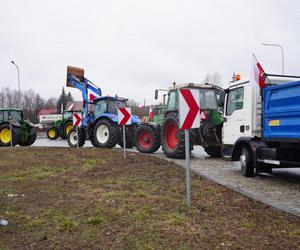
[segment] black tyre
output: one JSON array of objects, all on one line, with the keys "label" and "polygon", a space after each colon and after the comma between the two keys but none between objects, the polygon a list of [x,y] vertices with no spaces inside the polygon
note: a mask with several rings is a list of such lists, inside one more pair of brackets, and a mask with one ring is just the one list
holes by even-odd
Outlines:
[{"label": "black tyre", "polygon": [[21,146],[29,146],[31,145],[36,141],[37,135],[35,128],[31,128],[30,131],[29,135],[28,136],[26,141],[21,141],[20,139],[19,144]]},{"label": "black tyre", "polygon": [[[136,129],[136,124],[134,124],[125,127],[126,133],[125,131],[126,141],[126,148],[133,148],[134,146],[134,132]],[[118,144],[123,148],[123,129],[121,126],[120,131],[120,139]]]},{"label": "black tyre", "polygon": [[[161,139],[162,149],[166,156],[170,158],[174,158],[181,159],[185,158],[185,141],[184,130],[179,130],[179,126],[178,115],[177,113],[171,113],[167,114],[164,121],[162,125],[161,134]],[[191,142],[193,138],[190,138],[190,151],[193,146]]]},{"label": "black tyre", "polygon": [[12,141],[12,145],[14,146],[18,144],[19,140],[19,129],[14,127],[12,127],[12,135],[11,137],[10,125],[6,123],[1,125],[0,126],[0,146],[11,146],[11,139]]},{"label": "black tyre", "polygon": [[252,152],[250,148],[248,147],[244,147],[241,152],[240,159],[241,172],[243,176],[248,177],[254,177],[254,164]]},{"label": "black tyre", "polygon": [[221,147],[216,146],[212,146],[210,145],[206,147],[204,147],[205,152],[212,157],[221,157]]},{"label": "black tyre", "polygon": [[134,142],[135,146],[139,152],[146,153],[153,153],[157,151],[160,147],[160,136],[159,131],[149,124],[143,124],[139,125],[135,132],[134,137]]},{"label": "black tyre", "polygon": [[59,132],[57,128],[55,127],[50,127],[47,131],[47,138],[50,140],[56,140],[59,136]]},{"label": "black tyre", "polygon": [[70,147],[77,147],[77,139],[78,141],[78,147],[83,147],[85,143],[86,139],[85,136],[85,132],[84,128],[78,128],[78,136],[76,132],[76,127],[73,127],[70,131],[67,136],[67,140]]},{"label": "black tyre", "polygon": [[91,142],[95,147],[104,148],[111,148],[115,146],[119,141],[120,136],[120,132],[119,128],[116,123],[113,122],[106,119],[101,119],[96,122],[96,123],[93,130],[92,139],[91,137]]},{"label": "black tyre", "polygon": [[66,139],[68,135],[73,127],[73,122],[69,120],[70,121],[68,121],[62,126],[61,135],[60,135],[62,139]]}]

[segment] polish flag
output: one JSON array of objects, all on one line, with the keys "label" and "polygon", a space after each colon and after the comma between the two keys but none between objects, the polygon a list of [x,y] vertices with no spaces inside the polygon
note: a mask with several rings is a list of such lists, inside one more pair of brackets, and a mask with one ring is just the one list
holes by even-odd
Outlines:
[{"label": "polish flag", "polygon": [[74,105],[73,103],[69,106],[68,111],[71,111],[73,109]]},{"label": "polish flag", "polygon": [[93,91],[89,89],[88,96],[90,102],[91,102],[95,101],[93,100],[101,96],[98,95],[98,94]]},{"label": "polish flag", "polygon": [[151,121],[154,117],[154,113],[152,109],[152,106],[150,106],[149,112],[149,116],[148,120]]},{"label": "polish flag", "polygon": [[258,61],[254,54],[253,55],[253,73],[255,82],[259,85],[260,88],[264,88],[266,85],[265,78],[264,80],[263,75],[265,72],[264,70]]}]

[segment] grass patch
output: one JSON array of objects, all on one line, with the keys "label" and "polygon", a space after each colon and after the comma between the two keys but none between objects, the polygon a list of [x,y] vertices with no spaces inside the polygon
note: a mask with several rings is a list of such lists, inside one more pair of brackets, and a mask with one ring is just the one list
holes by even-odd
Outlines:
[{"label": "grass patch", "polygon": [[[184,187],[185,173],[183,169],[171,163],[146,155],[130,154],[124,161],[122,151],[93,148],[72,149],[68,148],[2,148],[0,153],[5,155],[0,164],[0,215],[8,219],[9,223],[8,227],[0,227],[0,244],[1,248],[16,249],[33,248],[50,249],[63,248],[96,249],[100,247],[106,249],[207,249],[225,248],[256,249],[266,248],[275,249],[279,246],[289,249],[297,249],[300,244],[300,219],[273,209],[265,205],[247,198],[242,195],[202,178],[192,176],[193,198],[192,207],[187,207]],[[7,193],[25,193],[24,197],[8,198]]]}]

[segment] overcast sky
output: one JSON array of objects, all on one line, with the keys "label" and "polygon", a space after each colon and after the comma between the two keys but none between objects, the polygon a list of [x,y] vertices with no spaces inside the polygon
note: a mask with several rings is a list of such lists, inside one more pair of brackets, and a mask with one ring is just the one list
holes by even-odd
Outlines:
[{"label": "overcast sky", "polygon": [[[278,43],[284,47],[285,57],[285,74],[300,75],[300,4],[300,0],[273,1],[251,0],[253,1],[213,0],[207,1],[147,0],[97,0],[73,1],[53,0],[49,1],[35,0],[1,0],[0,15],[0,88],[8,86],[17,89],[17,74],[15,66],[10,63],[12,59],[19,65],[21,78],[21,89],[31,88],[46,98],[53,96],[58,97],[65,82],[67,65],[85,68],[85,76],[102,88],[103,94],[117,95],[130,98],[140,102],[145,98],[147,103],[154,103],[154,88],[167,88],[173,82],[201,82],[207,73],[219,72],[223,82],[229,82],[233,72],[238,72],[243,76],[250,76],[251,54],[255,54],[267,72],[274,73],[281,73],[281,52],[279,48],[261,46],[262,42]],[[79,90],[69,89],[75,97],[80,98]]]}]

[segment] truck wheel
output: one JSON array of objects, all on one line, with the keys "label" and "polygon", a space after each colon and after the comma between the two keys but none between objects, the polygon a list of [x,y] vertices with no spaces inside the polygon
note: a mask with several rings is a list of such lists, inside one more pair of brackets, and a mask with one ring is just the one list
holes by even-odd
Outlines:
[{"label": "truck wheel", "polygon": [[80,128],[78,128],[78,137],[76,131],[76,127],[73,127],[68,134],[67,139],[68,143],[70,147],[77,147],[77,139],[78,141],[78,147],[83,147],[83,146],[85,143],[85,133],[84,129]]},{"label": "truck wheel", "polygon": [[[178,117],[177,113],[169,113],[165,118],[165,119],[162,125],[161,135],[161,139],[162,149],[166,156],[170,157],[171,158],[176,158],[181,159],[185,158],[185,139],[184,132],[183,130],[179,130],[178,121]],[[193,146],[191,142],[190,144],[190,151]]]},{"label": "truck wheel", "polygon": [[56,140],[58,138],[59,134],[58,129],[55,127],[50,127],[47,131],[47,138],[51,140]]},{"label": "truck wheel", "polygon": [[210,145],[206,147],[204,147],[205,152],[212,157],[221,157],[221,147],[216,146],[212,146]]},{"label": "truck wheel", "polygon": [[17,143],[18,145],[19,137],[19,129],[12,127],[12,135],[11,137],[10,125],[8,124],[3,124],[1,125],[0,126],[0,146],[11,146],[11,141],[12,139],[12,144],[14,147]]},{"label": "truck wheel", "polygon": [[96,122],[96,123],[93,130],[93,135],[91,139],[91,143],[96,147],[103,148],[111,148],[115,146],[118,142],[120,137],[120,132],[118,126],[114,123],[106,119],[101,119]]},{"label": "truck wheel", "polygon": [[139,152],[144,153],[153,153],[157,151],[159,149],[160,145],[160,136],[156,129],[152,126],[148,124],[141,124],[136,130],[134,136],[134,142],[136,147]]},{"label": "truck wheel", "polygon": [[241,172],[243,176],[248,177],[254,177],[254,171],[253,156],[251,151],[248,147],[244,147],[241,152],[240,159]]},{"label": "truck wheel", "polygon": [[73,126],[73,125],[72,121],[68,121],[63,125],[61,136],[62,139],[66,139],[71,130]]},{"label": "truck wheel", "polygon": [[29,146],[33,144],[36,141],[37,135],[36,131],[33,127],[32,129],[31,127],[30,132],[26,141],[22,142],[23,141],[19,141],[19,145],[22,146]]}]

